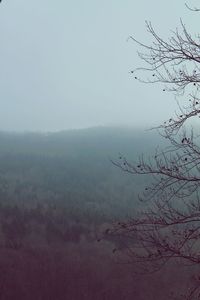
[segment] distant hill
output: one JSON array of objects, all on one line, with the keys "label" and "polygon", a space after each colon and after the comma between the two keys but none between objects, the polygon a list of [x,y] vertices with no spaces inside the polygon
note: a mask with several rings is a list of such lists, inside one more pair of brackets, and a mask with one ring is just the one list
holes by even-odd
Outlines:
[{"label": "distant hill", "polygon": [[126,174],[112,164],[111,160],[118,159],[120,153],[124,155],[132,161],[137,161],[138,157],[141,153],[145,153],[149,154],[160,143],[160,137],[154,132],[122,128],[101,127],[88,129],[64,131],[56,133],[12,133],[0,132],[0,202],[12,204],[18,204],[31,207],[41,203],[61,205],[66,209],[68,215],[72,218],[80,218],[93,219],[93,223],[100,219],[111,219],[118,216],[124,216],[131,213],[131,209],[134,209],[137,197],[142,190],[145,184],[143,177]]},{"label": "distant hill", "polygon": [[155,146],[161,142],[160,136],[154,131],[135,130],[130,128],[106,127],[96,127],[94,128],[64,131],[53,133],[16,133],[0,132],[0,154],[10,153],[15,154],[19,153],[24,154],[54,155],[71,156],[93,155],[98,153],[98,155],[115,155],[120,152],[125,154],[134,155],[138,154],[142,152],[147,152],[147,145],[148,147],[148,151],[154,149]]}]

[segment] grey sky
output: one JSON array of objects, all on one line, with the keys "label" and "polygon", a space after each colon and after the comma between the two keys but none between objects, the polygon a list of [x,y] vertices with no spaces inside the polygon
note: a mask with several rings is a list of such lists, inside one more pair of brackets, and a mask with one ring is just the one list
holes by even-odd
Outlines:
[{"label": "grey sky", "polygon": [[110,0],[45,0],[39,1],[17,0],[3,0],[0,6],[0,108],[0,130],[41,130],[50,131],[104,125],[127,125],[151,127],[158,124],[169,116],[175,107],[175,102],[172,94],[166,94],[162,92],[162,87],[153,85],[143,85],[134,80],[129,72],[132,68],[142,65],[136,54],[137,47],[134,43],[125,41],[129,35],[133,35],[140,40],[148,41],[149,37],[145,30],[145,20],[151,20],[158,32],[165,37],[170,34],[170,29],[174,29],[179,24],[180,16],[190,28],[195,28],[198,18],[184,7],[184,1]]}]

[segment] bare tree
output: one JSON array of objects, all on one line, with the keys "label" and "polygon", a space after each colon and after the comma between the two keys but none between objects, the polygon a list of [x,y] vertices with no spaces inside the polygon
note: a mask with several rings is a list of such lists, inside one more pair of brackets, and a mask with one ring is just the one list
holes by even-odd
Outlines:
[{"label": "bare tree", "polygon": [[[139,263],[141,272],[155,272],[172,260],[185,265],[200,265],[200,197],[199,193],[200,183],[200,145],[198,127],[191,127],[194,118],[200,118],[200,97],[199,93],[200,83],[200,35],[192,36],[188,31],[185,24],[181,20],[180,29],[176,29],[168,40],[162,39],[155,31],[151,23],[146,23],[147,29],[153,39],[152,45],[143,44],[132,37],[128,37],[143,48],[144,52],[139,52],[139,56],[145,62],[146,67],[131,71],[136,80],[148,83],[159,83],[164,84],[163,92],[170,91],[184,98],[184,102],[178,102],[179,111],[167,121],[157,128],[169,145],[163,150],[157,149],[153,157],[149,161],[142,156],[136,164],[129,162],[126,157],[120,156],[118,160],[113,162],[124,171],[133,174],[145,175],[153,177],[152,183],[146,187],[140,199],[145,202],[145,209],[138,212],[137,216],[124,222],[115,224],[108,233],[133,239],[133,243],[127,247],[125,252],[131,262]],[[195,284],[191,286],[185,295],[185,299],[200,299],[200,277],[195,275]],[[140,72],[146,71],[150,76],[146,79],[140,77]],[[196,12],[200,10],[187,6],[190,11]]]}]

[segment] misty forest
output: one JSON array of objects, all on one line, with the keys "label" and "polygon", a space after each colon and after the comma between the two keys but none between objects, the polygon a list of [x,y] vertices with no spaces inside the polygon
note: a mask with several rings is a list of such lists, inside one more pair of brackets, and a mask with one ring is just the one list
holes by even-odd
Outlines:
[{"label": "misty forest", "polygon": [[[155,299],[155,294],[161,299],[168,299],[169,294],[163,295],[163,289],[174,285],[170,272],[177,272],[177,268],[170,267],[170,271],[145,277],[135,273],[135,266],[127,264],[127,258],[120,254],[133,240],[122,236],[110,233],[113,224],[123,222],[133,217],[145,205],[138,199],[138,195],[147,185],[149,180],[123,173],[112,162],[113,157],[117,159],[122,153],[132,160],[137,160],[138,156],[145,148],[148,142],[148,154],[153,153],[155,144],[163,143],[157,135],[152,132],[144,132],[138,130],[100,127],[90,129],[74,130],[48,134],[32,133],[0,133],[1,148],[0,153],[0,167],[1,171],[0,182],[0,219],[1,229],[0,258],[1,273],[0,277],[1,289],[1,299],[134,299]],[[186,276],[181,276],[179,286],[184,282]]]},{"label": "misty forest", "polygon": [[[23,51],[23,47],[16,43],[15,61],[20,57],[17,71],[11,68],[16,76],[12,75],[6,67],[3,72],[11,78],[5,89],[1,86],[2,110],[0,125],[0,300],[169,300],[193,300],[200,299],[200,197],[199,193],[200,181],[200,149],[199,136],[200,98],[199,94],[200,82],[200,34],[189,30],[189,25],[181,19],[177,28],[167,35],[160,35],[159,30],[155,30],[153,22],[146,22],[146,30],[148,38],[129,36],[127,40],[128,47],[135,47],[136,51],[130,55],[139,57],[136,67],[129,62],[128,76],[135,88],[135,105],[144,110],[138,118],[136,108],[128,107],[120,101],[120,110],[126,109],[127,120],[110,123],[102,119],[102,124],[98,122],[84,123],[80,116],[85,115],[89,120],[89,114],[97,118],[101,113],[101,108],[95,99],[98,110],[94,111],[96,105],[85,102],[83,107],[76,102],[74,114],[72,102],[65,110],[63,105],[59,113],[53,105],[45,106],[45,113],[39,113],[40,105],[38,101],[38,116],[33,118],[34,110],[30,101],[30,115],[23,114],[22,104],[18,112],[18,103],[9,110],[4,102],[7,96],[17,99],[25,95],[24,89],[33,88],[27,94],[35,100],[35,88],[39,86],[42,97],[44,97],[43,83],[47,79],[49,71],[47,66],[46,77],[42,79],[37,71],[37,58],[42,48],[30,43],[31,53],[23,55],[23,60],[18,52]],[[146,101],[154,103],[149,88],[153,86],[155,93],[158,86],[158,95],[167,101],[172,97],[177,106],[175,110],[165,104],[171,115],[165,115],[152,105],[152,112],[142,105]],[[13,3],[5,0],[0,2],[0,24],[5,23],[5,35],[14,29],[3,15],[13,13],[17,5],[24,6],[23,0]],[[30,79],[31,84],[20,90],[18,83],[21,75],[26,80],[25,65],[32,60],[34,80]],[[49,1],[51,9],[42,9],[42,18],[49,14],[63,26],[66,12],[56,15],[53,2]],[[53,88],[60,95],[62,76],[53,68],[52,77],[56,82],[55,87],[49,79],[49,98]],[[198,18],[200,8],[190,3],[182,4],[189,18]],[[44,42],[34,24],[34,35],[28,34],[30,41]],[[0,61],[9,60],[9,53],[14,51],[3,47]],[[74,124],[59,123],[63,116],[61,110],[69,119],[72,114],[74,120]],[[81,97],[85,91],[82,87],[85,78],[76,74]],[[150,118],[148,128],[144,129],[145,119],[152,114],[157,126],[151,125]],[[146,99],[141,98],[136,90],[138,86],[142,90],[147,89]],[[99,90],[101,83],[92,81],[95,75],[91,77],[91,88]],[[131,125],[128,121],[128,110],[137,121]],[[48,52],[42,57],[47,60],[47,65],[52,63],[52,58],[48,60]],[[99,55],[99,67],[105,64]],[[165,118],[160,124],[159,117],[162,113]],[[42,80],[39,85],[34,81],[37,77]],[[40,127],[42,118],[47,127]],[[51,26],[53,38],[57,39],[55,32]],[[86,54],[84,60],[80,53],[80,61],[89,59]],[[111,89],[115,98],[118,90]],[[9,37],[1,42],[8,43]],[[54,61],[59,64],[59,56]],[[116,105],[112,105],[114,115]],[[30,126],[32,118],[36,121]],[[68,68],[63,62],[61,67]],[[90,41],[85,41],[91,48]],[[51,125],[57,123],[53,130]],[[24,31],[27,25],[22,24]],[[87,78],[87,70],[83,70]],[[73,76],[69,71],[69,78]],[[93,109],[89,113],[90,105]],[[20,117],[15,119],[15,114]]]}]

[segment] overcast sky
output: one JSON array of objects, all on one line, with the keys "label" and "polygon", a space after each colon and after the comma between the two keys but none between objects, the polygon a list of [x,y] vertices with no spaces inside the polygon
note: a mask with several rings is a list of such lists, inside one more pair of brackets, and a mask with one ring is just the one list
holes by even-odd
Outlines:
[{"label": "overcast sky", "polygon": [[44,0],[40,1],[18,0],[3,0],[0,7],[0,130],[54,131],[75,128],[82,128],[103,125],[129,125],[138,127],[142,126],[147,128],[159,124],[170,116],[176,106],[173,94],[162,93],[162,86],[156,85],[144,85],[134,80],[129,71],[141,65],[136,53],[138,46],[131,41],[127,42],[128,36],[133,35],[138,39],[145,42],[150,39],[145,29],[145,20],[150,20],[160,34],[164,37],[170,36],[170,31],[179,25],[180,16],[189,27],[194,29],[199,17],[186,9],[183,1],[111,0]]}]

